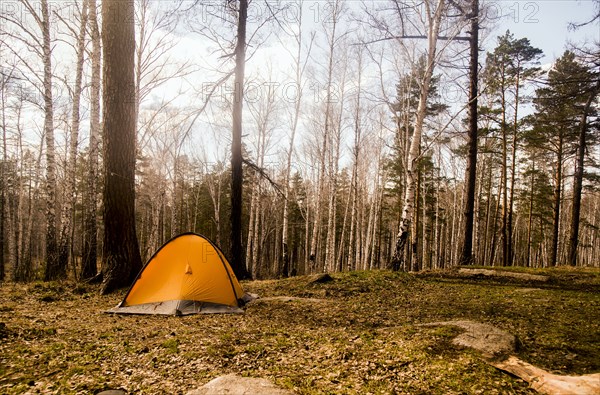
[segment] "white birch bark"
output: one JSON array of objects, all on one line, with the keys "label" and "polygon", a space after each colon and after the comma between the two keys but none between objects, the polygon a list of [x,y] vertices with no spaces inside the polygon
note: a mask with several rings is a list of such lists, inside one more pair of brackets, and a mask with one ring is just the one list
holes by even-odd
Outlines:
[{"label": "white birch bark", "polygon": [[[299,0],[297,4],[298,14],[297,24],[298,30],[294,37],[297,44],[297,48],[294,65],[295,69],[295,78],[296,94],[294,105],[294,110],[291,125],[289,147],[287,151],[286,168],[284,178],[284,201],[283,214],[282,237],[282,267],[278,269],[280,275],[287,277],[290,271],[289,242],[289,220],[290,180],[295,139],[300,116],[303,93],[303,77],[307,62],[302,63],[302,41],[303,37],[302,20],[302,4]],[[312,35],[306,56],[308,61],[314,39],[314,35]]]},{"label": "white birch bark", "polygon": [[91,278],[97,275],[97,204],[98,167],[100,132],[101,128],[100,119],[101,59],[101,40],[97,12],[97,0],[89,0],[89,23],[92,46],[91,58],[90,107],[90,132],[88,153],[89,157],[89,167],[86,179],[87,184],[84,226],[84,238],[82,252],[82,269],[81,278]]},{"label": "white birch bark", "polygon": [[51,280],[63,277],[66,273],[64,268],[59,267],[58,256],[56,210],[56,196],[57,190],[55,145],[53,115],[54,117],[53,104],[52,79],[52,47],[50,33],[50,10],[47,0],[41,0],[41,19],[39,23],[42,31],[43,42],[44,86],[44,129],[46,140],[46,201],[47,205],[46,218],[47,222],[46,227],[46,263],[45,280]]},{"label": "white birch bark", "polygon": [[424,2],[426,10],[428,22],[428,47],[426,68],[420,86],[420,91],[414,130],[409,149],[408,156],[406,174],[406,189],[403,206],[400,228],[396,238],[394,255],[392,259],[392,266],[394,270],[398,270],[402,264],[404,247],[406,243],[413,216],[415,201],[416,171],[424,123],[431,80],[434,70],[436,62],[436,53],[438,37],[443,14],[445,9],[445,0],[437,0],[437,4],[435,9],[431,8],[433,1],[429,0]]},{"label": "white birch bark", "polygon": [[78,150],[80,122],[80,105],[82,89],[83,73],[83,67],[85,56],[85,42],[88,12],[88,1],[84,0],[81,10],[80,17],[80,25],[77,39],[75,81],[72,93],[72,104],[70,125],[71,129],[70,138],[68,163],[66,171],[67,175],[65,194],[65,203],[62,209],[61,218],[61,228],[59,246],[59,265],[62,267],[68,267],[69,254],[70,250],[69,245],[73,243],[72,236],[72,231],[74,212],[74,208],[76,200],[76,170]]}]

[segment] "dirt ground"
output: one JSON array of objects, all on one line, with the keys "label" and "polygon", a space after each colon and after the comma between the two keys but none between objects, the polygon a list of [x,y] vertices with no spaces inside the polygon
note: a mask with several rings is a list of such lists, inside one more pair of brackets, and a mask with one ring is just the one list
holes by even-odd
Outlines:
[{"label": "dirt ground", "polygon": [[540,283],[513,278],[463,277],[457,270],[414,274],[380,271],[333,274],[333,282],[311,284],[308,277],[242,283],[245,290],[266,298],[249,304],[244,315],[201,315],[181,317],[108,315],[102,311],[117,305],[125,291],[101,297],[96,287],[68,282],[20,284],[0,284],[0,394],[93,394],[106,389],[122,389],[129,393],[158,394],[184,394],[218,376],[229,373],[268,378],[277,385],[301,394],[533,394],[527,384],[486,364],[476,351],[453,345],[450,341],[461,329],[449,327],[430,327],[419,325],[430,322],[466,319],[492,324],[517,336],[518,356],[526,361],[558,374],[584,374],[600,371],[600,275],[598,270],[555,269],[543,271],[551,280]]}]

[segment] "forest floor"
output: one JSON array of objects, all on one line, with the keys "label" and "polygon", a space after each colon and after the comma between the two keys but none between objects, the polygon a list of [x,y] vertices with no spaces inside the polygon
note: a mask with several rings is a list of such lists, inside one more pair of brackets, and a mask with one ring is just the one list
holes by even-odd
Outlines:
[{"label": "forest floor", "polygon": [[333,274],[333,282],[311,284],[308,277],[242,283],[245,290],[268,299],[251,302],[243,315],[199,315],[182,317],[109,315],[102,312],[118,304],[125,291],[107,296],[100,296],[95,286],[67,283],[0,284],[0,394],[93,394],[105,389],[121,389],[133,394],[184,394],[218,376],[229,373],[267,378],[279,386],[303,394],[531,394],[528,384],[488,365],[476,351],[453,345],[451,341],[461,330],[453,327],[424,327],[422,323],[466,319],[492,324],[517,336],[519,346],[517,354],[521,359],[552,372],[562,374],[586,374],[600,371],[600,274],[599,270],[559,269],[528,272],[550,275],[550,281],[537,283],[510,278],[464,277],[455,270],[414,274],[380,271]]}]

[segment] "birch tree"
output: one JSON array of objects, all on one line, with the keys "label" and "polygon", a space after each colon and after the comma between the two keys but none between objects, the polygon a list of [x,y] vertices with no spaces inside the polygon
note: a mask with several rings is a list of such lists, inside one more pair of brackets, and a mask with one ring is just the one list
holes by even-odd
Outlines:
[{"label": "birch tree", "polygon": [[[445,0],[427,0],[423,3],[423,11],[422,20],[424,30],[417,35],[427,39],[427,45],[425,51],[426,66],[419,82],[419,94],[417,111],[414,121],[414,130],[410,141],[406,166],[406,185],[403,203],[402,213],[399,230],[396,239],[391,265],[394,270],[398,270],[402,266],[404,248],[408,239],[415,203],[416,181],[416,171],[419,157],[428,97],[431,81],[437,60],[438,42],[442,22],[446,12],[446,5]],[[401,34],[394,34],[393,37],[399,40],[407,37],[403,24]],[[398,18],[402,21],[404,16],[398,3]],[[389,35],[389,31],[384,32]]]},{"label": "birch tree", "polygon": [[90,94],[90,106],[88,160],[88,170],[86,176],[86,190],[84,196],[84,214],[81,279],[87,279],[92,278],[97,275],[97,232],[97,209],[99,153],[100,130],[101,126],[100,119],[101,65],[101,39],[98,21],[97,8],[98,8],[96,0],[89,0],[89,9],[88,24],[92,47],[90,56],[91,61]]},{"label": "birch tree", "polygon": [[338,44],[343,36],[338,30],[343,11],[343,4],[340,0],[336,0],[327,3],[332,15],[322,22],[325,29],[327,48],[327,59],[325,87],[324,112],[322,139],[320,143],[319,154],[319,169],[315,199],[314,217],[310,242],[310,247],[307,265],[313,272],[322,266],[317,249],[319,238],[321,234],[320,230],[322,219],[322,198],[324,194],[326,170],[326,161],[329,144],[331,137],[330,135],[334,120],[332,112],[332,108],[334,101],[334,95],[340,92],[334,92],[335,87],[333,78],[336,64],[336,49]]},{"label": "birch tree", "polygon": [[76,39],[75,79],[71,94],[72,96],[72,102],[70,126],[70,143],[68,153],[68,162],[66,170],[67,175],[65,193],[65,201],[63,205],[61,216],[61,229],[59,237],[59,266],[67,268],[71,249],[70,247],[73,243],[73,226],[74,208],[76,200],[75,189],[76,191],[76,171],[78,151],[80,122],[80,105],[83,86],[83,70],[85,55],[85,47],[89,0],[84,0],[80,10],[80,24]]},{"label": "birch tree", "polygon": [[284,201],[282,231],[282,266],[279,270],[280,275],[287,277],[290,270],[289,243],[289,226],[290,180],[295,139],[298,128],[301,111],[304,88],[304,83],[303,79],[311,52],[315,36],[314,33],[310,35],[309,42],[305,54],[303,54],[303,21],[302,2],[299,1],[294,4],[298,11],[295,27],[291,26],[285,30],[288,35],[292,37],[296,46],[296,51],[293,55],[294,63],[294,75],[295,93],[293,110],[291,114],[289,146],[286,155],[286,164],[284,176]]}]

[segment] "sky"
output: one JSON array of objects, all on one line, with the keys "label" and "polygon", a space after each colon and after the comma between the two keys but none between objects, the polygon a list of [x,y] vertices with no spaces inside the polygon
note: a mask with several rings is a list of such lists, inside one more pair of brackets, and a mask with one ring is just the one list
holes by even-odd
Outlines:
[{"label": "sky", "polygon": [[[496,44],[496,37],[503,34],[508,28],[517,38],[528,37],[532,45],[543,50],[544,54],[542,64],[549,65],[563,53],[569,40],[576,42],[600,40],[600,27],[597,23],[574,32],[568,29],[569,22],[583,22],[589,20],[595,11],[595,3],[591,0],[508,0],[504,1],[488,0],[488,7],[484,16],[485,20],[484,26],[489,26],[482,34],[482,50],[492,51]],[[269,59],[272,64],[286,64],[283,68],[284,77],[277,80],[282,81],[282,89],[286,87],[285,81],[294,81],[290,75],[289,57],[278,40],[271,39],[268,45],[261,46],[260,55],[249,61],[246,70],[249,77],[254,77],[264,71]],[[207,52],[202,50],[202,37],[189,34],[175,38],[181,42],[174,49],[176,57],[189,60],[196,64],[206,65]],[[318,15],[323,16],[326,11],[326,4],[324,0],[304,0],[305,19],[312,19],[314,25],[306,28],[305,32],[306,36],[309,29],[318,27],[316,23],[319,19]],[[69,64],[72,58],[72,48],[68,47],[61,52],[59,44],[56,58],[57,64],[64,60],[66,69],[57,69],[59,74],[68,76]],[[167,97],[177,95],[182,82],[177,82],[171,87],[169,83],[157,91],[155,101],[157,102]],[[199,73],[202,78],[208,78],[209,83],[217,78],[207,70]],[[208,126],[202,116],[199,120],[199,129],[205,130]],[[359,0],[347,0],[351,7],[360,7]],[[4,0],[0,0],[6,12],[6,5],[18,3]],[[196,88],[202,83],[196,83],[195,76],[193,81],[187,83]],[[189,97],[182,95],[182,102],[190,103]],[[255,0],[254,6],[265,3],[263,1]],[[485,53],[480,56],[481,64],[485,59]],[[61,0],[56,0],[52,4],[63,4]],[[221,95],[228,95],[230,91],[224,90]],[[39,130],[39,125],[33,125],[32,128]],[[220,0],[214,0],[213,4],[220,4]],[[153,0],[157,4],[165,0]],[[483,3],[487,0],[479,0]]]},{"label": "sky", "polygon": [[[489,15],[492,19],[499,14],[505,16],[496,22],[496,28],[491,34],[490,38],[501,35],[508,29],[514,34],[516,38],[527,37],[533,46],[540,48],[544,53],[543,64],[550,63],[562,55],[569,40],[577,42],[600,40],[600,27],[598,23],[573,31],[568,28],[569,23],[589,21],[594,12],[594,2],[590,0],[552,0],[520,1],[509,0],[494,2]],[[492,49],[495,45],[496,39],[487,40],[486,49]]]},{"label": "sky", "polygon": [[[541,63],[548,66],[562,55],[569,41],[578,42],[600,40],[600,31],[598,25],[588,26],[576,31],[569,30],[569,23],[588,21],[596,8],[592,0],[508,0],[506,1],[488,1],[482,24],[484,30],[481,35],[483,52],[492,51],[496,44],[496,37],[504,34],[509,29],[517,39],[524,37],[529,38],[532,46],[542,49],[544,53]],[[249,60],[246,68],[247,78],[270,78],[266,73],[267,65],[272,64],[275,69],[275,75],[271,77],[279,82],[280,96],[284,94],[286,82],[293,82],[293,78],[290,74],[291,68],[289,53],[282,46],[286,41],[280,33],[281,42],[272,37],[267,44],[260,47],[256,56]],[[210,56],[208,51],[199,50],[204,39],[193,33],[180,36],[179,55],[209,67],[203,75],[207,80],[207,89],[212,86],[211,82],[219,79],[210,70],[210,63],[206,63]],[[326,2],[319,0],[305,0],[303,5],[306,36],[311,28],[319,29],[318,21],[326,14]],[[455,94],[453,89],[449,89],[446,99],[460,102],[461,107],[464,103],[464,97]],[[205,130],[208,126],[206,117],[199,117],[196,129]],[[361,3],[357,0],[347,0],[350,9],[360,9]],[[228,88],[223,88],[222,95],[227,97],[230,93]],[[480,59],[481,65],[485,60],[485,53],[481,52]],[[265,10],[253,11],[264,17]],[[261,1],[256,1],[253,6],[265,4]],[[465,81],[458,81],[458,85],[463,87]],[[482,4],[486,0],[479,0]]]}]

